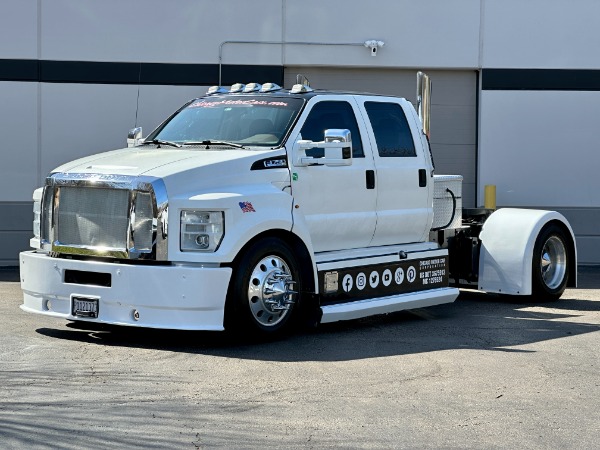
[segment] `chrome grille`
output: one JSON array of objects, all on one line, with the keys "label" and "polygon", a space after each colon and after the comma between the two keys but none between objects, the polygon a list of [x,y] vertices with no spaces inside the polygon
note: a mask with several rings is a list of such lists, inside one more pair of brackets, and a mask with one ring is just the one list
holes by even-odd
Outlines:
[{"label": "chrome grille", "polygon": [[152,198],[149,193],[136,192],[134,213],[131,219],[133,226],[132,235],[135,246],[138,251],[150,251],[152,248],[153,224],[153,211]]},{"label": "chrome grille", "polygon": [[40,231],[41,248],[59,254],[112,257],[122,259],[147,259],[165,261],[167,257],[168,202],[165,186],[161,179],[152,177],[116,175],[55,173],[47,178],[42,201]]},{"label": "chrome grille", "polygon": [[61,187],[59,194],[57,227],[58,233],[57,237],[60,244],[67,245],[99,247],[118,249],[124,249],[128,248],[127,239],[129,200],[129,191],[122,189],[107,189],[72,187]]}]

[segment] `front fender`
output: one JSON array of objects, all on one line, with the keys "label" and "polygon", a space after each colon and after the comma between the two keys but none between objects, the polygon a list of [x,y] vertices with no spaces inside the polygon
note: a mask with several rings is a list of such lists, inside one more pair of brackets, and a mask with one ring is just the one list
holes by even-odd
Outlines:
[{"label": "front fender", "polygon": [[[271,185],[255,185],[251,186],[240,186],[230,189],[224,189],[220,192],[202,193],[186,198],[179,198],[171,200],[169,204],[169,260],[174,261],[198,262],[207,263],[230,263],[244,245],[254,237],[266,231],[277,229],[289,231],[292,229],[292,197],[287,193]],[[225,217],[225,231],[223,239],[217,251],[213,253],[197,252],[182,252],[179,247],[179,228],[180,214],[182,209],[191,209],[224,211]]]},{"label": "front fender", "polygon": [[559,213],[552,211],[503,208],[492,213],[483,226],[480,236],[481,244],[479,266],[479,289],[483,291],[515,295],[532,295],[532,262],[534,246],[539,233],[549,222],[554,221],[561,223],[567,231],[572,241],[566,244],[572,246],[573,261],[571,262],[572,272],[569,282],[569,286],[576,286],[576,270],[577,258],[574,233],[567,220]]}]

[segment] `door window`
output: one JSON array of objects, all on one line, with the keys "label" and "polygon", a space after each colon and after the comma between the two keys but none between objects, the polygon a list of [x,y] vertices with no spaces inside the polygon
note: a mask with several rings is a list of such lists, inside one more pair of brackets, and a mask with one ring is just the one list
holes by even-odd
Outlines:
[{"label": "door window", "polygon": [[412,157],[416,156],[415,148],[411,132],[406,118],[401,106],[395,103],[375,102],[365,102],[365,108],[372,126],[378,148],[379,156],[384,157]]},{"label": "door window", "polygon": [[[353,153],[353,158],[364,157],[364,155],[361,138],[354,112],[352,107],[348,102],[342,101],[321,101],[312,108],[301,130],[302,139],[318,142],[324,140],[324,131],[328,129],[348,129],[351,134]],[[307,156],[319,158],[324,156],[324,148],[314,148],[305,151]]]}]

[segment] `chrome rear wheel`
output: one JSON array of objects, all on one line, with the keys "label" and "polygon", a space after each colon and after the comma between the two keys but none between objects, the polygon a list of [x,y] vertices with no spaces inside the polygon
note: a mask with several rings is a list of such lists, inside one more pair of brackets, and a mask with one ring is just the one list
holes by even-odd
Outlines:
[{"label": "chrome rear wheel", "polygon": [[563,281],[567,272],[567,252],[563,242],[557,235],[552,235],[545,242],[541,253],[540,268],[542,280],[549,289],[557,289]]},{"label": "chrome rear wheel", "polygon": [[570,268],[570,251],[568,246],[570,241],[565,232],[560,226],[551,223],[542,229],[536,240],[533,253],[532,266],[532,290],[531,301],[539,301],[556,300],[561,296],[567,285]]}]

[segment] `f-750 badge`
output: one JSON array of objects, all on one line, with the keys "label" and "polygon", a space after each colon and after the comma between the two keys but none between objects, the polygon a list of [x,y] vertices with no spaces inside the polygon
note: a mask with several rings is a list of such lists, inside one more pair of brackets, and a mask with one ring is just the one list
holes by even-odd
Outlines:
[{"label": "f-750 badge", "polygon": [[287,163],[285,159],[272,159],[268,160],[265,160],[264,163],[265,168],[283,167],[287,167]]}]

